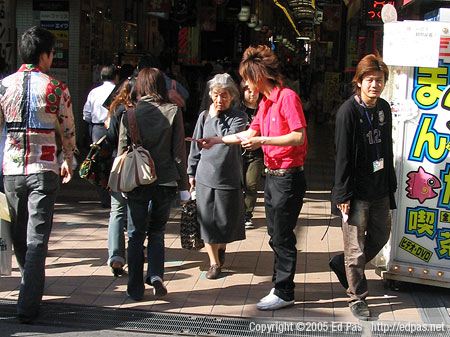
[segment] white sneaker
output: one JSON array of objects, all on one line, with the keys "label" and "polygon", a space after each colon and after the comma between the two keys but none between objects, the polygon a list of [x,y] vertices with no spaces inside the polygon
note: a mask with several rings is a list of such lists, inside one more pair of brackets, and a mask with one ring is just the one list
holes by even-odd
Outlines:
[{"label": "white sneaker", "polygon": [[253,229],[255,228],[253,222],[251,220],[247,220],[246,222],[245,220],[245,229]]},{"label": "white sneaker", "polygon": [[257,303],[257,309],[262,310],[275,310],[293,305],[294,305],[295,300],[287,301],[286,301],[282,299],[276,295],[271,291],[272,292],[268,295],[261,299],[259,303]]},{"label": "white sneaker", "polygon": [[260,299],[259,303],[265,302],[271,299],[273,294],[274,294],[275,288],[272,288],[269,293],[269,294],[264,297]]}]

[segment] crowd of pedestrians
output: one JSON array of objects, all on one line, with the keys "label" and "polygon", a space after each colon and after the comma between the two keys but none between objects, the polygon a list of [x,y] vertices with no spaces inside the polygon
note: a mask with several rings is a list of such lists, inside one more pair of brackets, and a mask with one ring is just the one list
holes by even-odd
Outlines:
[{"label": "crowd of pedestrians", "polygon": [[[264,202],[269,244],[273,252],[273,287],[255,306],[260,310],[276,310],[293,305],[297,256],[295,229],[306,191],[304,168],[308,147],[305,117],[299,95],[286,85],[279,59],[267,45],[246,48],[239,66],[240,83],[225,71],[212,76],[204,87],[208,102],[199,114],[192,137],[186,138],[183,118],[189,93],[183,86],[163,72],[154,58],[149,56],[142,58],[136,70],[125,66],[127,75],[117,78],[112,65],[101,69],[102,84],[91,91],[83,108],[83,119],[87,122],[91,141],[95,142],[104,137],[114,159],[130,146],[133,132],[139,134],[142,146],[152,155],[158,179],[153,184],[139,186],[127,193],[112,192],[101,186],[97,188],[102,206],[111,207],[108,230],[108,263],[115,277],[127,275],[127,295],[138,302],[144,298],[145,284],[151,285],[155,298],[165,297],[164,270],[165,255],[164,237],[171,206],[178,194],[181,203],[189,200],[192,192],[196,193],[197,217],[210,266],[206,274],[207,279],[219,279],[225,260],[227,243],[245,239],[246,230],[253,229],[252,217],[258,188],[264,175]],[[30,323],[38,316],[45,283],[45,264],[56,196],[60,182],[68,183],[72,176],[72,160],[75,149],[75,128],[70,95],[66,85],[47,75],[53,60],[55,39],[52,33],[42,28],[32,26],[22,36],[18,46],[23,64],[17,72],[3,79],[0,84],[0,122],[6,133],[3,163],[4,186],[10,212],[13,246],[22,276],[17,311],[21,323]],[[329,264],[349,294],[349,306],[353,314],[360,319],[369,319],[370,313],[366,300],[368,292],[364,271],[366,263],[377,254],[390,236],[390,209],[395,207],[393,196],[396,186],[392,157],[392,118],[388,103],[379,97],[388,78],[387,67],[379,57],[370,54],[358,64],[353,82],[355,92],[338,111],[336,125],[336,172],[333,198],[343,219],[344,253],[333,258]],[[57,165],[57,140],[61,143],[64,161]],[[145,254],[148,259],[144,278]],[[187,152],[186,139],[191,142]]]}]

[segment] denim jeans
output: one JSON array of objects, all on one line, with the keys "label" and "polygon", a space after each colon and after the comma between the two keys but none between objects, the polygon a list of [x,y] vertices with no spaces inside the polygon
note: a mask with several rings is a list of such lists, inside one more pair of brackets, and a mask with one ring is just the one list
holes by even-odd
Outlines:
[{"label": "denim jeans", "polygon": [[[128,271],[128,280],[127,291],[129,295],[136,299],[142,298],[144,291],[143,269],[144,261],[143,247],[146,237],[148,237],[148,262],[147,279],[151,279],[154,276],[158,276],[163,280],[165,255],[164,248],[164,239],[165,225],[169,218],[171,203],[176,194],[176,187],[171,187],[155,185],[140,186],[127,194],[128,198]],[[151,212],[149,212],[149,204],[151,201]]]},{"label": "denim jeans", "polygon": [[126,261],[125,256],[125,237],[124,230],[127,225],[127,201],[120,192],[111,192],[111,207],[109,223],[108,228],[108,251],[109,255],[108,264],[110,266],[116,261],[125,264]]},{"label": "denim jeans", "polygon": [[17,307],[18,314],[29,317],[35,317],[39,311],[39,306],[42,299],[45,283],[45,260],[47,255],[49,239],[53,221],[54,206],[59,185],[59,178],[56,173],[49,171],[43,173],[24,175],[10,175],[4,176],[4,187],[12,217],[11,235],[15,254],[22,276]]},{"label": "denim jeans", "polygon": [[368,294],[368,288],[366,279],[364,273],[366,263],[373,259],[388,241],[390,234],[391,224],[390,205],[389,196],[373,201],[352,200],[348,220],[342,224],[344,247],[345,264],[346,274],[349,286],[347,293],[351,301],[361,300],[366,298]]},{"label": "denim jeans", "polygon": [[293,280],[295,275],[297,258],[296,237],[294,230],[303,204],[303,200],[306,190],[306,184],[304,172],[298,172],[296,173],[290,173],[283,176],[276,176],[266,175],[265,192],[265,207],[268,233],[270,237],[269,244],[274,252],[274,271],[272,279],[275,289],[274,294],[286,301],[294,300],[294,291],[295,285]]},{"label": "denim jeans", "polygon": [[263,158],[255,157],[250,158],[244,157],[243,164],[244,169],[245,189],[244,188],[245,195],[245,220],[249,220],[252,218],[257,199],[257,192],[264,166]]}]

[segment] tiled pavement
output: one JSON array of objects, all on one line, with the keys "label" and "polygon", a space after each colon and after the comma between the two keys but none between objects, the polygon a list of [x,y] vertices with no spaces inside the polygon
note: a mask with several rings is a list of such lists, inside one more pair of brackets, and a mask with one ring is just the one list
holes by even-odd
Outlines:
[{"label": "tiled pavement", "polygon": [[[255,303],[270,290],[273,258],[266,231],[261,191],[255,216],[256,229],[248,230],[246,240],[229,244],[223,276],[216,280],[207,280],[204,275],[208,265],[206,251],[195,252],[182,249],[178,235],[179,221],[179,211],[174,209],[167,227],[166,242],[166,268],[165,281],[170,294],[162,300],[155,300],[149,287],[143,302],[134,302],[125,295],[127,277],[114,278],[107,264],[107,220],[110,212],[101,208],[93,188],[78,178],[62,189],[56,208],[55,222],[51,237],[46,272],[46,287],[44,301],[118,308],[130,308],[151,311],[221,315],[239,317],[268,317],[312,320],[356,322],[349,311],[344,290],[328,267],[328,259],[342,249],[342,236],[338,220],[329,218],[330,205],[329,201],[333,167],[332,154],[332,130],[327,124],[311,128],[308,162],[305,168],[308,182],[308,190],[296,230],[298,241],[298,261],[296,278],[296,306],[277,311],[261,312],[256,309]],[[434,293],[439,293],[448,309],[450,301],[449,289],[406,287],[406,291],[394,291],[386,288],[370,266],[367,274],[370,290],[369,305],[374,315],[380,320],[392,321],[429,322],[418,304],[416,291]],[[15,264],[12,276],[0,278],[0,299],[18,299],[19,272]],[[324,235],[329,224],[329,231]]]}]

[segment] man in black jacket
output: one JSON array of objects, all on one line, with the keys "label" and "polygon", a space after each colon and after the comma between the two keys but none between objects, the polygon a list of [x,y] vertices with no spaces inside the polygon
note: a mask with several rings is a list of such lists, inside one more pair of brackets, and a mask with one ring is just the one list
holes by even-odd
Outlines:
[{"label": "man in black jacket", "polygon": [[371,313],[365,300],[368,294],[367,282],[364,273],[366,263],[375,257],[389,239],[391,224],[390,209],[395,208],[394,193],[397,187],[396,178],[393,163],[392,130],[392,116],[389,104],[380,97],[389,75],[387,67],[381,58],[371,54],[363,58],[358,64],[353,81],[354,95],[344,102],[338,111],[336,119],[336,134],[335,138],[336,152],[335,182],[332,194],[333,200],[343,217],[342,226],[344,242],[344,254],[337,255],[330,260],[330,267],[335,272],[350,298],[349,305],[354,316],[363,320],[369,319]]}]

